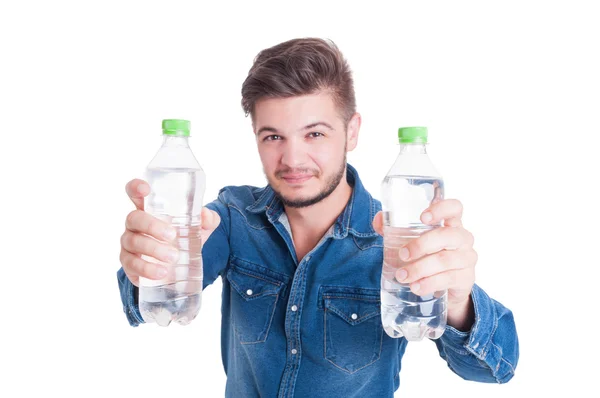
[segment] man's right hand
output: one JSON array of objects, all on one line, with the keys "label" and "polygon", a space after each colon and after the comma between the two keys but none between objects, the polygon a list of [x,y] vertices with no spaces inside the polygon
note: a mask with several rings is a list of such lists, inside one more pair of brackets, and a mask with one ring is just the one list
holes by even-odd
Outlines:
[{"label": "man's right hand", "polygon": [[[144,211],[144,197],[150,193],[150,187],[146,181],[135,179],[126,184],[126,193],[137,208],[126,216],[126,230],[121,237],[121,244],[120,261],[126,274],[131,282],[137,286],[140,276],[150,279],[160,279],[167,274],[167,269],[158,262],[170,264],[176,263],[179,256],[176,246],[176,230],[166,222],[155,217]],[[220,220],[219,214],[207,208],[203,208],[201,213],[202,223],[201,236],[202,242],[206,242],[213,231],[218,227]],[[142,255],[156,259],[157,263],[145,261]]]}]

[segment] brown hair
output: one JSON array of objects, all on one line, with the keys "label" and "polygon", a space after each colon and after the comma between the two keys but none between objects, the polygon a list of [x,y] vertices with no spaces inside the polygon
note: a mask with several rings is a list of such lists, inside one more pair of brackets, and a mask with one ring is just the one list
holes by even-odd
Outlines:
[{"label": "brown hair", "polygon": [[260,51],[256,57],[247,77],[242,86],[242,106],[247,116],[249,113],[254,121],[255,104],[259,100],[265,98],[284,98],[309,94],[322,90],[330,91],[346,126],[355,112],[356,104],[351,70],[339,49],[331,40],[325,40],[317,38],[303,38],[290,40]]}]

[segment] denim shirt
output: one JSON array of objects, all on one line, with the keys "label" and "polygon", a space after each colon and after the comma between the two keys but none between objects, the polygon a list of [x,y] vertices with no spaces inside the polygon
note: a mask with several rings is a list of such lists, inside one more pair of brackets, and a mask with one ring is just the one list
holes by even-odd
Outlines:
[{"label": "denim shirt", "polygon": [[[209,286],[218,276],[223,279],[221,344],[223,364],[227,376],[226,397],[392,397],[400,382],[401,361],[407,345],[406,338],[391,338],[383,331],[380,308],[380,283],[383,255],[383,238],[372,229],[372,220],[382,206],[364,188],[355,169],[348,164],[347,179],[353,190],[350,200],[329,231],[313,250],[298,260],[282,202],[270,187],[258,188],[246,186],[222,188],[217,199],[206,206],[219,213],[222,222],[203,246],[204,286]],[[471,292],[476,321],[469,332],[462,332],[448,325],[442,337],[434,341],[442,357],[454,373],[467,380],[503,383],[512,378],[519,354],[517,333],[511,311],[488,295],[476,284]],[[117,272],[124,312],[132,327],[143,323],[137,304],[137,291],[121,269]]]}]

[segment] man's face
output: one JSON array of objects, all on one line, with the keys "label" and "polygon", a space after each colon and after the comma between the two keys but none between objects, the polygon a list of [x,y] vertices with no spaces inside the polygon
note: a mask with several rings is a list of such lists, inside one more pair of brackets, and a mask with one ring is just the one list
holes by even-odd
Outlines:
[{"label": "man's face", "polygon": [[[254,124],[259,153],[265,174],[270,185],[281,198],[285,205],[291,207],[306,207],[321,201],[335,190],[345,175],[346,163],[346,151],[354,149],[356,142],[355,134],[349,134],[344,127],[344,123],[330,95],[324,92],[314,94],[287,98],[275,98],[259,100],[255,105]],[[348,130],[355,129],[357,122],[351,122]]]}]

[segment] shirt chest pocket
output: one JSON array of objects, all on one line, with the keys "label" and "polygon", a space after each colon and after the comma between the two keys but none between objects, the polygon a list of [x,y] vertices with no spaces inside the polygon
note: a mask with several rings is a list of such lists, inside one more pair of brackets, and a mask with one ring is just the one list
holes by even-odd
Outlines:
[{"label": "shirt chest pocket", "polygon": [[235,332],[242,344],[253,344],[265,342],[268,336],[278,300],[284,289],[284,283],[268,276],[250,270],[234,267],[228,270],[227,278],[231,285],[231,304],[232,320]]},{"label": "shirt chest pocket", "polygon": [[383,330],[381,321],[380,298],[380,291],[376,289],[371,289],[329,286],[322,286],[319,303],[323,310],[324,328],[324,355],[325,359],[341,370],[352,374],[376,362],[380,357],[382,346]]}]

